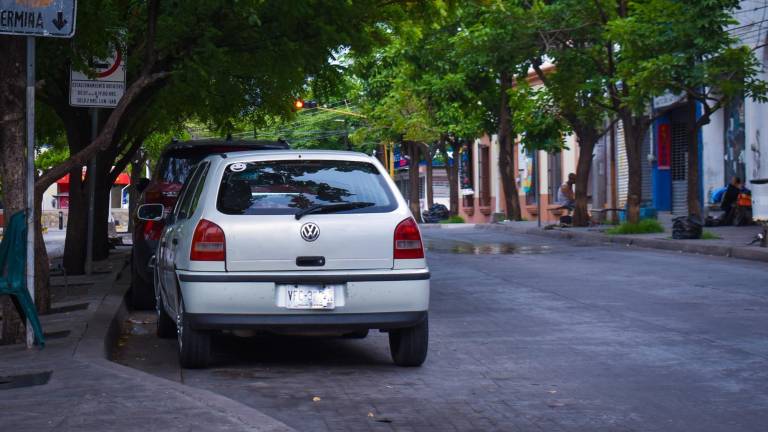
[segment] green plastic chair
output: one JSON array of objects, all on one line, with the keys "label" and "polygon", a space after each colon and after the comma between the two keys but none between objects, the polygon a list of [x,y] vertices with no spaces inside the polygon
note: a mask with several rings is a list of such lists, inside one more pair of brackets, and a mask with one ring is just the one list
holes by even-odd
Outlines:
[{"label": "green plastic chair", "polygon": [[34,303],[26,287],[26,276],[25,272],[26,262],[26,239],[27,229],[24,211],[19,211],[12,216],[0,244],[0,294],[6,294],[10,295],[19,314],[26,325],[27,318],[33,327],[36,345],[44,347],[44,336]]}]

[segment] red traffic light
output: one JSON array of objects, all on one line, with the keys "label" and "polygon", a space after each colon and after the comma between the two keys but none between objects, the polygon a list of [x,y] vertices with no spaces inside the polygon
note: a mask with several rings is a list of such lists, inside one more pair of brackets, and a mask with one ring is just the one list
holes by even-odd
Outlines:
[{"label": "red traffic light", "polygon": [[316,100],[309,100],[305,101],[301,99],[296,99],[294,103],[294,109],[299,110],[307,108],[317,108],[318,104]]}]

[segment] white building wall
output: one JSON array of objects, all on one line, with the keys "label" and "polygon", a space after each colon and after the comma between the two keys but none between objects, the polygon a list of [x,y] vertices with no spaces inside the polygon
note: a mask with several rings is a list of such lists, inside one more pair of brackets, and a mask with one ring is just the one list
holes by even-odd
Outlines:
[{"label": "white building wall", "polygon": [[[768,119],[768,107],[764,104],[760,104],[748,99],[745,103],[745,164],[747,181],[752,179],[768,177],[768,145],[766,141],[768,137],[768,129],[765,124]],[[736,14],[736,18],[739,22],[738,26],[749,26],[738,30],[743,34],[742,42],[753,49],[768,42],[768,9],[764,0],[746,0],[740,2],[741,8],[740,13]],[[768,60],[768,47],[762,47],[755,51],[756,58],[763,64],[763,68],[758,77],[764,80],[768,79],[765,68]],[[751,186],[747,182],[747,187]]]},{"label": "white building wall", "polygon": [[[549,182],[549,174],[548,176],[549,164],[548,153],[544,151],[538,151],[537,155],[539,171],[538,170],[539,190],[539,197],[541,197],[548,194]],[[549,203],[545,200],[543,200],[541,204],[547,205]]]},{"label": "white building wall", "polygon": [[[768,115],[768,106],[747,99],[745,103],[745,163],[747,187],[751,186],[748,180],[768,177]],[[702,129],[703,145],[703,184],[705,195],[711,190],[724,185],[726,181],[724,177],[724,118],[723,109],[714,114],[710,123]],[[733,17],[739,22],[733,26],[739,28],[736,32],[741,35],[741,43],[754,49],[768,42],[768,9],[764,0],[745,0],[740,2],[741,8]],[[760,47],[755,52],[756,57],[763,65],[763,70],[758,74],[759,79],[768,80],[765,68],[768,61],[768,47]]]},{"label": "white building wall", "polygon": [[49,210],[56,210],[53,203],[55,200],[55,196],[57,192],[58,188],[55,182],[49,186],[43,194],[42,203],[41,209],[44,211]]},{"label": "white building wall", "polygon": [[578,143],[577,143],[575,134],[571,134],[565,137],[565,142],[567,149],[563,150],[563,165],[562,174],[563,178],[561,180],[566,181],[568,173],[576,173]]},{"label": "white building wall", "polygon": [[[749,100],[745,104],[745,117],[746,135],[745,139],[746,151],[745,160],[747,179],[768,178],[768,144],[765,143],[768,139],[768,106]],[[767,48],[763,48],[758,52],[761,61],[765,62],[768,55]],[[759,77],[764,80],[768,80],[768,74],[763,70]]]}]

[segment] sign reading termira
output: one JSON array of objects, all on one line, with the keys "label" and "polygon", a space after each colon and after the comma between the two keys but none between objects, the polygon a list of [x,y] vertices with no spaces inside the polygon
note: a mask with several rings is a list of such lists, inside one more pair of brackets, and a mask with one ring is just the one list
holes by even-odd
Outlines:
[{"label": "sign reading termira", "polygon": [[74,34],[76,15],[76,0],[0,0],[0,34],[5,34],[31,36],[40,36],[69,38]]}]

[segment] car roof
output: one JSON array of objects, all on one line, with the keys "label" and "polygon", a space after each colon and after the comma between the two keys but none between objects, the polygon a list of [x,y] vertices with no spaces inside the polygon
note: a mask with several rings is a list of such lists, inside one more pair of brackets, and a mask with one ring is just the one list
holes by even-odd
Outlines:
[{"label": "car roof", "polygon": [[329,160],[369,161],[373,158],[365,153],[350,151],[324,150],[310,150],[291,149],[287,150],[269,150],[255,151],[251,150],[227,152],[218,155],[225,160],[235,160],[240,161],[253,158],[261,160],[282,159],[288,159],[299,158],[304,155],[314,158]]},{"label": "car roof", "polygon": [[216,138],[212,139],[206,139],[182,141],[173,141],[165,148],[164,152],[169,152],[177,150],[196,149],[203,149],[206,147],[217,147],[221,146],[232,147],[243,147],[243,150],[274,150],[289,149],[290,147],[287,141],[283,140],[267,140],[245,139],[235,139]]}]

